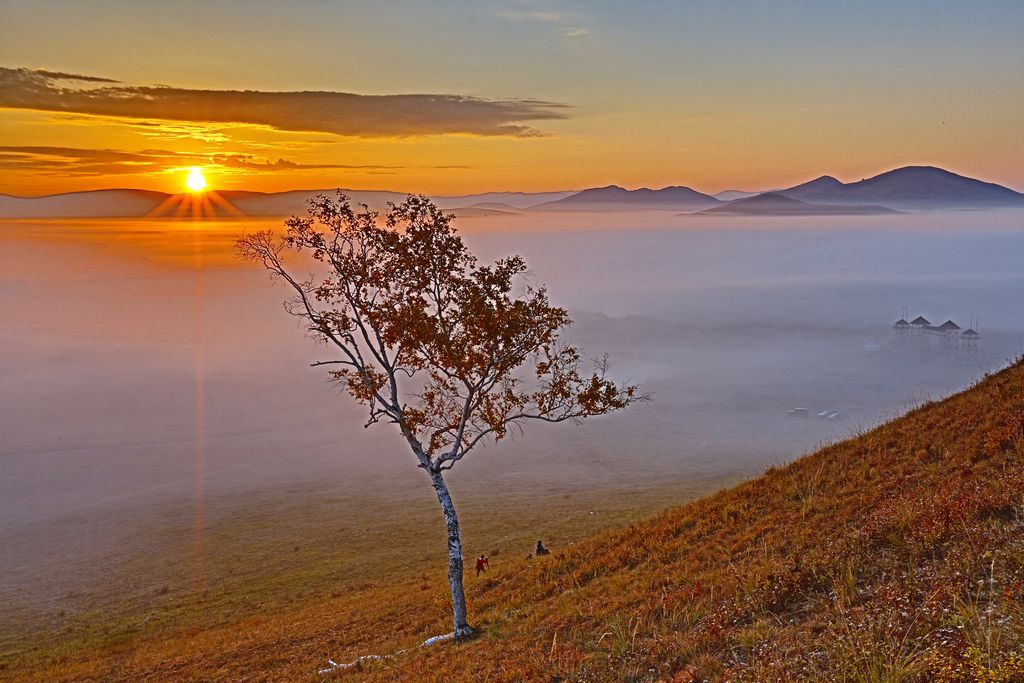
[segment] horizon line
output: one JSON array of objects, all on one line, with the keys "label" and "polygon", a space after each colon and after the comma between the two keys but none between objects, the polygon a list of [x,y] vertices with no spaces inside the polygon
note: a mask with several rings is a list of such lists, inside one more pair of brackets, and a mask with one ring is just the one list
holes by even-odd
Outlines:
[{"label": "horizon line", "polygon": [[[1000,186],[1024,195],[1024,189],[1018,189],[1008,185],[978,178],[934,164],[918,163],[893,167],[856,180],[841,180],[835,176],[827,173],[815,176],[787,187],[775,187],[766,189],[746,190],[732,187],[716,192],[706,192],[689,185],[671,183],[658,188],[646,186],[638,186],[631,189],[615,182],[572,189],[526,191],[510,189],[469,192],[458,194],[438,194],[390,189],[342,187],[304,188],[295,188],[273,191],[248,190],[241,188],[214,188],[219,192],[247,192],[252,194],[273,195],[295,192],[357,192],[384,193],[404,195],[420,195],[445,199],[450,199],[489,194],[519,194],[528,195],[570,193],[578,193],[586,190],[610,188],[615,187],[629,191],[644,190],[662,190],[670,188],[685,188],[713,197],[730,192],[745,192],[756,194],[780,191],[825,178],[832,178],[845,185],[868,180],[887,173],[912,168],[927,168],[939,170],[973,180]],[[35,195],[18,195],[0,191],[0,195],[17,199],[40,199],[59,196],[94,192],[117,191],[157,193],[170,197],[190,193],[186,191],[178,193],[155,189],[117,186],[65,191]]]}]

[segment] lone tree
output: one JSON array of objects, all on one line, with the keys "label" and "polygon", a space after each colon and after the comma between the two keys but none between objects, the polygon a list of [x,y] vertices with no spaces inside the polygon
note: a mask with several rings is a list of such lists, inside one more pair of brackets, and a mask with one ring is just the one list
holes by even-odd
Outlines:
[{"label": "lone tree", "polygon": [[[383,221],[376,212],[355,210],[341,191],[335,200],[321,195],[310,201],[308,216],[287,219],[287,232],[280,240],[269,231],[246,235],[236,243],[241,258],[261,264],[295,292],[284,307],[303,322],[311,336],[335,350],[335,358],[312,364],[331,366],[329,376],[369,410],[367,426],[383,421],[397,426],[419,465],[429,475],[447,524],[449,572],[455,639],[471,636],[463,587],[463,563],[459,520],[443,475],[483,441],[500,441],[512,426],[530,421],[573,422],[618,410],[645,398],[632,386],[618,386],[607,378],[608,360],[597,361],[592,372],[582,370],[579,349],[559,342],[559,332],[571,322],[565,309],[551,305],[545,288],[524,286],[520,297],[512,289],[527,267],[517,255],[483,266],[468,250],[447,216],[423,196],[410,196],[400,205],[390,204]],[[322,267],[320,276],[299,277],[286,266],[281,256],[289,249],[309,254]]]}]

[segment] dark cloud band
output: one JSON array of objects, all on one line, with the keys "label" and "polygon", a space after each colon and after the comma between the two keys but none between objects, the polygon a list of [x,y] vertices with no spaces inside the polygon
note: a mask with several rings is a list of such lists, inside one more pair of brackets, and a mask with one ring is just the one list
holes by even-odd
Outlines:
[{"label": "dark cloud band", "polygon": [[[109,149],[98,149],[40,146],[0,146],[0,169],[9,169],[29,173],[69,176],[130,175],[161,172],[171,168],[186,166],[218,167],[243,170],[249,172],[275,172],[317,169],[336,169],[383,173],[407,169],[402,166],[341,164],[304,164],[285,159],[269,160],[246,154],[207,154],[181,153],[164,150],[145,150],[137,152]],[[465,166],[436,166],[435,169],[463,169]]]},{"label": "dark cloud band", "polygon": [[41,70],[0,68],[0,107],[145,119],[198,122],[262,124],[280,130],[331,133],[344,136],[387,137],[452,134],[488,136],[531,137],[542,134],[527,123],[566,118],[566,105],[530,99],[492,100],[466,96],[437,94],[369,95],[324,91],[280,92],[193,89],[125,85],[109,79]]}]

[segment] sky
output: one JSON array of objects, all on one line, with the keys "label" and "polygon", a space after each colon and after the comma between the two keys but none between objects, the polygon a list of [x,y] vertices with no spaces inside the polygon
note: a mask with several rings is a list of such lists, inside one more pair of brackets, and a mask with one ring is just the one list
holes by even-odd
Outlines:
[{"label": "sky", "polygon": [[1024,191],[1024,3],[1017,0],[854,2],[780,0],[776,2],[454,2],[226,1],[0,0],[0,192],[25,196],[115,186],[182,192],[188,167],[201,166],[212,188],[269,191],[339,187],[458,194],[501,190],[552,191],[616,184],[628,187],[686,185],[705,192],[783,188],[827,173],[849,182],[903,165],[927,163]]}]

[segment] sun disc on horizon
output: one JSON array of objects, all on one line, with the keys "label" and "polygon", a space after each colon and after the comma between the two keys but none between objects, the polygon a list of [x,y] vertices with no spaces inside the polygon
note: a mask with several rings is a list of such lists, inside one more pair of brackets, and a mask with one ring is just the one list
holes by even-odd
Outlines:
[{"label": "sun disc on horizon", "polygon": [[190,191],[195,193],[202,192],[207,186],[207,182],[201,170],[197,166],[190,169],[185,182]]}]

